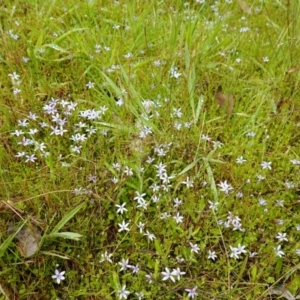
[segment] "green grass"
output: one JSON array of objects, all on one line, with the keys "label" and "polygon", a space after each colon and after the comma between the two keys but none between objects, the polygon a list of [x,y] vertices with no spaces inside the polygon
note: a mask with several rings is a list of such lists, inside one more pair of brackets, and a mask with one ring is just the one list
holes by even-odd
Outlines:
[{"label": "green grass", "polygon": [[[300,239],[299,190],[300,186],[299,99],[300,5],[295,1],[178,1],[51,1],[5,1],[0,10],[1,23],[0,79],[0,299],[192,299],[192,288],[199,294],[193,299],[271,299],[270,292],[273,296],[296,297],[300,284],[299,275]],[[234,96],[233,111],[228,110],[228,103],[222,104],[214,94],[222,88],[221,98]],[[52,277],[56,270],[64,272],[61,282]],[[121,289],[131,292],[122,297]],[[28,246],[34,251],[28,256]],[[128,267],[120,265],[127,260]]]}]

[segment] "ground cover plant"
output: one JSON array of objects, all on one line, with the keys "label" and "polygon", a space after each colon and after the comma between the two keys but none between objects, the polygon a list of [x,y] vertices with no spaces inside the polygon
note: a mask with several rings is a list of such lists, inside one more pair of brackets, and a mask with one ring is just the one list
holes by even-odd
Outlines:
[{"label": "ground cover plant", "polygon": [[300,176],[299,109],[299,21],[300,5],[297,1],[269,0],[128,1],[59,1],[3,1],[1,8],[0,147],[0,240],[0,299],[245,299],[298,298],[300,257],[299,180]]}]

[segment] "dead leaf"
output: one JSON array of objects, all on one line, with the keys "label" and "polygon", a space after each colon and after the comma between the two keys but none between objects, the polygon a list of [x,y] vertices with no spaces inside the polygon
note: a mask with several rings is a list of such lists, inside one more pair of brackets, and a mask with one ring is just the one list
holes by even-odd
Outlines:
[{"label": "dead leaf", "polygon": [[269,289],[269,295],[275,295],[281,297],[279,298],[284,298],[288,300],[294,300],[298,297],[295,298],[290,292],[284,285],[280,285],[273,288]]},{"label": "dead leaf", "polygon": [[[18,243],[19,251],[21,252],[22,256],[26,258],[31,256],[34,255],[39,248],[39,244],[41,239],[41,233],[39,229],[33,225],[32,224],[29,226],[25,226],[20,230],[16,236]],[[16,231],[17,231],[17,227],[13,224],[11,224],[8,230],[8,233],[12,233]]]},{"label": "dead leaf", "polygon": [[298,70],[299,69],[295,66],[286,71],[286,73],[292,73]]},{"label": "dead leaf", "polygon": [[276,105],[278,114],[280,112],[281,112],[283,106],[286,105],[291,105],[292,103],[293,102],[289,99],[281,99]]},{"label": "dead leaf", "polygon": [[238,0],[239,5],[242,10],[246,13],[250,15],[251,13],[251,9],[246,2],[242,0]]},{"label": "dead leaf", "polygon": [[223,94],[222,91],[222,87],[220,86],[217,90],[216,94],[215,95],[215,99],[218,104],[223,108],[224,108],[227,114],[230,115],[232,114],[234,103],[234,98],[233,94]]}]

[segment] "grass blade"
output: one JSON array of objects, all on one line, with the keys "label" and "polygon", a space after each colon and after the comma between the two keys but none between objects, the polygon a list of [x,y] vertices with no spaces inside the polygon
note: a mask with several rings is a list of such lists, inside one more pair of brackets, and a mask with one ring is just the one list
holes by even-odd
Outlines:
[{"label": "grass blade", "polygon": [[74,217],[85,204],[84,202],[83,202],[75,208],[62,218],[62,220],[57,224],[49,235],[50,236],[57,234],[60,229],[72,218]]}]

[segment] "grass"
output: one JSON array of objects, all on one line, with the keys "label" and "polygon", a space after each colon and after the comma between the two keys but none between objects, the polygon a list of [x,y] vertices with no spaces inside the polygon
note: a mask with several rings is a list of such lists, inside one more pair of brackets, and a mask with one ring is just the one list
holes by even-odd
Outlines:
[{"label": "grass", "polygon": [[287,299],[295,299],[300,286],[299,273],[300,240],[299,199],[300,154],[299,131],[299,4],[295,1],[228,1],[71,1],[4,1],[1,12],[0,140],[0,214],[0,299],[269,299],[282,296]]}]

